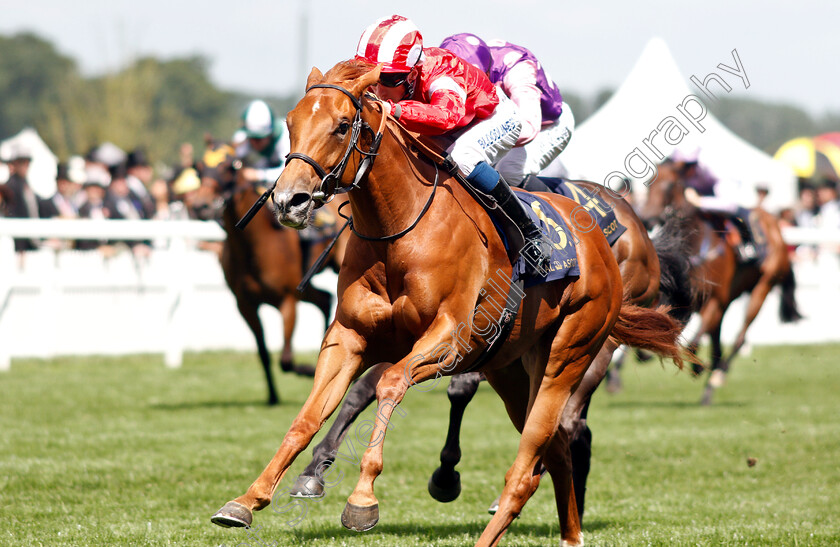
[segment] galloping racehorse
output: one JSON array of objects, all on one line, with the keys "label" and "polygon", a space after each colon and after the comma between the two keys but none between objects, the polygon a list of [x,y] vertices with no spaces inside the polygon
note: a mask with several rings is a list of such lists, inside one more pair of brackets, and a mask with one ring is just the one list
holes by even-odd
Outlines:
[{"label": "galloping racehorse", "polygon": [[[667,164],[659,165],[657,176],[649,188],[648,197],[640,216],[649,224],[668,216],[676,216],[694,234],[690,243],[694,266],[691,273],[695,294],[699,296],[694,308],[700,313],[701,325],[689,347],[695,352],[703,335],[708,334],[711,340],[711,371],[700,403],[704,405],[710,404],[715,390],[723,385],[733,359],[746,341],[746,333],[774,285],[780,285],[782,291],[780,317],[783,322],[792,322],[800,318],[795,299],[795,280],[788,254],[777,220],[770,214],[758,207],[751,212],[752,223],[761,229],[754,234],[757,243],[766,246],[766,255],[755,261],[745,263],[738,261],[736,252],[721,232],[710,223],[706,214],[686,201],[684,185],[673,168]],[[724,358],[720,339],[722,319],[730,304],[743,293],[750,294],[745,318],[730,354]],[[702,370],[695,367],[695,373],[699,374]]]},{"label": "galloping racehorse", "polygon": [[[309,285],[299,296],[295,290],[302,277],[303,265],[301,238],[297,231],[281,228],[268,210],[257,215],[243,231],[234,226],[261,193],[254,183],[241,180],[238,176],[232,148],[225,144],[214,144],[206,150],[199,165],[202,183],[197,202],[199,215],[205,218],[220,214],[227,237],[224,242],[220,259],[226,282],[235,296],[238,309],[255,338],[259,357],[265,373],[268,387],[268,404],[273,405],[279,402],[272,375],[270,358],[258,309],[261,304],[269,304],[279,309],[283,320],[283,347],[280,359],[280,369],[285,372],[296,372],[310,376],[314,374],[310,367],[294,365],[291,340],[296,320],[296,305],[299,300],[315,304],[324,316],[325,325],[329,324],[333,296],[328,292]],[[342,259],[347,237],[343,236],[331,256],[331,264],[337,271]],[[324,247],[324,243],[315,243],[315,253]]]},{"label": "galloping racehorse", "polygon": [[[613,244],[612,249],[620,269],[626,301],[645,307],[663,303],[671,307],[671,314],[684,324],[689,318],[693,304],[689,276],[689,258],[683,242],[683,234],[678,230],[661,231],[652,242],[644,225],[628,203],[618,195],[595,183],[584,181],[566,181],[567,186],[578,203],[589,210],[594,218],[603,218],[608,210],[613,210],[616,221],[627,229]],[[587,414],[592,395],[606,374],[615,345],[608,340],[587,371],[580,385],[571,397],[563,415],[562,423],[570,437],[575,496],[580,519],[583,514],[586,483],[590,466],[592,434],[587,424]],[[375,398],[376,385],[364,378],[355,384],[346,397],[338,415],[327,435],[313,450],[313,459],[297,479],[290,492],[293,497],[318,498],[324,496],[324,485],[320,475],[331,464],[350,426]],[[438,501],[449,502],[458,498],[461,489],[459,473],[454,469],[461,459],[460,428],[465,409],[477,391],[482,378],[479,372],[470,372],[452,377],[447,392],[451,405],[448,435],[440,456],[441,464],[429,480],[429,492]],[[543,184],[538,179],[534,187]],[[531,189],[532,184],[530,180],[526,188]],[[491,512],[496,510],[493,502]]]},{"label": "galloping racehorse", "polygon": [[362,457],[360,478],[342,514],[342,523],[351,530],[369,530],[378,520],[378,504],[372,484],[383,468],[383,445],[390,416],[409,388],[425,380],[468,371],[488,344],[484,336],[509,320],[514,322],[505,345],[479,368],[504,402],[512,422],[523,433],[516,458],[508,473],[499,508],[475,545],[495,546],[538,485],[540,461],[545,464],[553,481],[562,537],[565,545],[582,545],[572,481],[567,432],[559,425],[567,402],[608,337],[682,361],[676,341],[681,326],[661,311],[641,308],[622,301],[624,289],[617,264],[603,233],[578,229],[570,217],[577,203],[557,195],[539,195],[565,220],[575,244],[580,275],[532,286],[514,318],[503,310],[498,319],[486,310],[496,310],[501,286],[509,292],[513,287],[510,257],[492,220],[466,189],[417,149],[411,136],[384,114],[381,104],[362,97],[365,90],[379,79],[379,67],[351,61],[338,64],[324,76],[315,68],[308,78],[306,94],[287,117],[293,153],[271,196],[278,219],[287,226],[306,227],[312,208],[339,188],[353,187],[349,197],[354,229],[339,276],[337,314],[323,341],[312,390],[274,457],[245,494],[226,504],[211,519],[222,526],[249,526],[253,512],[269,505],[281,478],[340,403],[352,381],[371,367],[379,405],[370,445]]}]

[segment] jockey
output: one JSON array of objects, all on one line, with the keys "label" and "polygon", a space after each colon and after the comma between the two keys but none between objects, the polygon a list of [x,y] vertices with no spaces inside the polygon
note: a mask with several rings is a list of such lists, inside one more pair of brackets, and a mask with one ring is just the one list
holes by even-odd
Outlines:
[{"label": "jockey", "polygon": [[375,88],[376,95],[385,101],[391,115],[410,131],[427,135],[448,135],[456,140],[447,150],[471,186],[493,197],[501,209],[518,227],[532,256],[527,262],[538,272],[547,270],[551,246],[503,178],[493,167],[516,143],[521,131],[521,122],[513,102],[497,91],[485,74],[448,51],[438,48],[424,48],[421,34],[412,21],[394,14],[376,21],[365,30],[358,43],[356,60],[382,65],[380,79]]},{"label": "jockey", "polygon": [[477,36],[466,32],[446,37],[439,47],[449,50],[486,73],[493,84],[499,86],[516,105],[523,122],[522,129],[514,149],[501,160],[496,166],[504,178],[513,185],[520,186],[528,175],[536,175],[551,163],[567,146],[575,126],[574,116],[568,104],[564,102],[561,93],[532,52],[523,47],[499,40],[494,40],[487,43]]},{"label": "jockey", "polygon": [[283,169],[285,158],[290,148],[288,132],[283,121],[277,121],[271,108],[263,100],[254,100],[247,107],[242,115],[241,130],[246,138],[236,145],[236,157],[242,160],[246,167],[242,169],[242,175],[247,181],[271,184],[278,178]]},{"label": "jockey", "polygon": [[757,258],[757,252],[748,223],[744,220],[749,217],[749,212],[730,199],[724,197],[723,185],[720,179],[709,166],[700,161],[700,148],[696,146],[682,146],[675,149],[669,158],[674,165],[686,189],[686,199],[701,210],[725,217],[737,230],[729,230],[736,241],[736,249],[742,261],[749,261]]}]

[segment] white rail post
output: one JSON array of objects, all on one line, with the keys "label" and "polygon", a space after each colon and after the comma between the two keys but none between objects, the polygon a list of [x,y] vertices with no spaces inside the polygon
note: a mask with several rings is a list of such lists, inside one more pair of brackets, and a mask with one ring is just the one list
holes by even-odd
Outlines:
[{"label": "white rail post", "polygon": [[185,237],[173,237],[170,241],[169,250],[169,269],[170,273],[168,283],[169,302],[167,318],[166,341],[164,363],[167,368],[181,368],[183,360],[184,328],[181,311],[183,307],[183,301],[187,293],[185,289],[187,284],[185,263],[187,251]]}]

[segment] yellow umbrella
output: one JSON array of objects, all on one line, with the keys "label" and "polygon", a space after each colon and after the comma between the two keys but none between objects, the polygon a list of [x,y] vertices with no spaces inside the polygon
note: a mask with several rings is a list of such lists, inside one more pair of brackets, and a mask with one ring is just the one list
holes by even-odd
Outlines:
[{"label": "yellow umbrella", "polygon": [[799,137],[782,144],[774,156],[775,159],[788,165],[800,178],[830,178],[835,180],[840,179],[840,146],[828,140],[805,137]]}]

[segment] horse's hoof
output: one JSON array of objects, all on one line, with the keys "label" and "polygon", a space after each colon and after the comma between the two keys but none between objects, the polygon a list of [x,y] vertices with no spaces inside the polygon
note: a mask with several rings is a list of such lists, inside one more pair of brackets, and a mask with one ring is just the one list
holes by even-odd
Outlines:
[{"label": "horse's hoof", "polygon": [[252,512],[240,503],[234,501],[230,501],[223,506],[218,512],[211,517],[211,522],[223,527],[250,527],[252,522]]},{"label": "horse's hoof", "polygon": [[364,507],[355,505],[347,502],[341,516],[341,521],[344,527],[352,531],[363,532],[371,529],[378,523],[379,515],[378,503],[371,506]]},{"label": "horse's hoof", "polygon": [[581,532],[578,542],[570,542],[566,540],[561,540],[561,542],[560,546],[563,547],[584,547],[584,544],[583,535]]},{"label": "horse's hoof", "polygon": [[323,485],[316,477],[301,475],[299,475],[292,487],[289,493],[290,497],[295,498],[320,498],[324,497],[325,493]]},{"label": "horse's hoof", "polygon": [[267,406],[275,406],[279,404],[279,399],[280,398],[275,395],[273,396],[269,396],[268,400],[267,401]]},{"label": "horse's hoof", "polygon": [[283,360],[281,359],[280,363],[280,367],[282,372],[293,372],[295,368],[293,362],[290,360]]},{"label": "horse's hoof", "polygon": [[488,513],[492,515],[495,515],[499,508],[500,497],[497,497],[491,504],[488,509]]},{"label": "horse's hoof", "polygon": [[461,492],[460,474],[454,470],[454,480],[446,481],[441,480],[440,473],[441,469],[439,467],[431,476],[428,483],[428,490],[431,496],[436,500],[443,503],[451,502],[458,498]]}]

